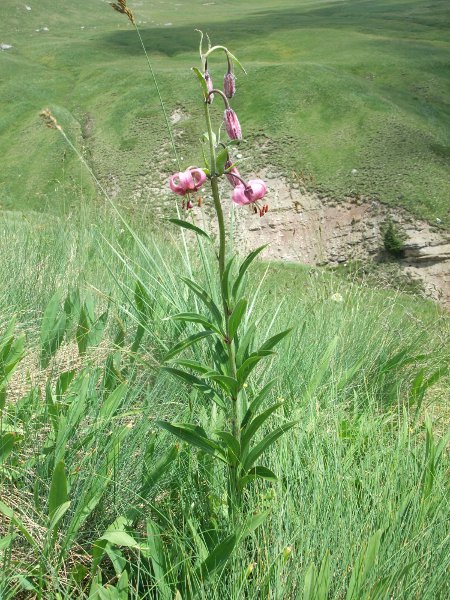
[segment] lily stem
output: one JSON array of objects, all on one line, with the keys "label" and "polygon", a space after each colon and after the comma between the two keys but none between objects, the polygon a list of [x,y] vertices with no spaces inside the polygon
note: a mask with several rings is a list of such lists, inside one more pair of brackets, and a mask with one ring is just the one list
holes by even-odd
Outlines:
[{"label": "lily stem", "polygon": [[[226,340],[229,368],[229,375],[236,380],[237,369],[236,362],[234,341],[230,337],[230,320],[231,312],[226,293],[222,282],[225,270],[226,252],[226,235],[223,211],[220,200],[220,195],[218,185],[218,176],[216,172],[216,155],[213,138],[213,133],[209,108],[209,104],[206,100],[204,103],[210,150],[210,173],[212,194],[214,203],[214,207],[217,215],[219,234],[219,256],[218,254],[220,285],[225,325]],[[229,464],[229,506],[232,517],[235,521],[240,508],[241,496],[238,486],[238,473],[236,464]],[[240,443],[240,429],[239,425],[240,407],[239,393],[237,392],[231,396],[232,406],[230,425],[233,437]]]}]

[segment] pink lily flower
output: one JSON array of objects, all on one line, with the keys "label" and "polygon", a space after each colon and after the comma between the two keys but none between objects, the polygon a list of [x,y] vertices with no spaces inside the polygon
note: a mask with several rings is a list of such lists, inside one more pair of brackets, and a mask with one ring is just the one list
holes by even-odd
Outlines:
[{"label": "pink lily flower", "polygon": [[196,191],[203,185],[206,180],[206,175],[202,169],[194,167],[189,167],[186,171],[177,173],[171,176],[169,180],[169,185],[172,191],[179,195],[183,196],[187,193]]},{"label": "pink lily flower", "polygon": [[230,139],[242,139],[242,133],[240,124],[237,116],[233,109],[227,107],[224,113],[224,121],[226,130],[228,135]]},{"label": "pink lily flower", "polygon": [[259,179],[255,179],[248,182],[246,186],[241,183],[235,187],[232,196],[232,201],[241,206],[251,204],[261,199],[265,196],[267,189],[265,182]]}]

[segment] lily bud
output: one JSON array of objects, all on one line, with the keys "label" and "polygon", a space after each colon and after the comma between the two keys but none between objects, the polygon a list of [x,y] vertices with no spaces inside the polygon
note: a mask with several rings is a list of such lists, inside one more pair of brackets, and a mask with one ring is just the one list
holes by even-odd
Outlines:
[{"label": "lily bud", "polygon": [[236,114],[232,108],[226,108],[224,115],[224,121],[226,130],[228,135],[230,139],[242,139],[242,133],[240,124]]},{"label": "lily bud", "polygon": [[[214,88],[211,76],[208,71],[207,64],[205,61],[205,65],[204,78],[207,86],[208,92],[211,92]],[[214,94],[210,94],[207,100],[208,104],[211,104],[214,98]]]},{"label": "lily bud", "polygon": [[235,94],[236,90],[235,77],[233,73],[233,67],[232,62],[227,51],[227,59],[228,67],[227,72],[224,77],[224,91],[225,95],[228,99],[232,98]]},{"label": "lily bud", "polygon": [[[232,163],[230,159],[229,158],[225,164],[225,174],[228,180],[233,187],[235,187],[240,184],[242,183],[240,179],[240,174],[236,167],[232,167]],[[234,175],[238,176],[236,177],[232,176]]]},{"label": "lily bud", "polygon": [[235,75],[230,71],[232,70],[228,70],[224,77],[224,92],[227,98],[231,99],[235,94],[236,90],[236,85],[235,81],[236,81]]}]

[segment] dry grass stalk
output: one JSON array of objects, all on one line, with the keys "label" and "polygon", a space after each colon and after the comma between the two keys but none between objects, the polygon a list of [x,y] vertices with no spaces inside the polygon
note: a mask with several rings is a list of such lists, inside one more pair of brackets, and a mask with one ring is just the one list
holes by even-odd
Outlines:
[{"label": "dry grass stalk", "polygon": [[126,14],[133,26],[135,22],[134,16],[131,10],[127,6],[126,0],[118,0],[118,3],[110,3],[113,9],[122,14]]}]

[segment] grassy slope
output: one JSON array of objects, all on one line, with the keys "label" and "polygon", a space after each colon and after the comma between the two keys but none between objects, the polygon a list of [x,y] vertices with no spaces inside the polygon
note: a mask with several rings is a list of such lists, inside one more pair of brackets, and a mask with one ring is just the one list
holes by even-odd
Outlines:
[{"label": "grassy slope", "polygon": [[[449,12],[446,2],[438,0],[320,2],[296,1],[231,1],[205,6],[202,1],[132,3],[169,110],[181,105],[192,117],[182,123],[183,132],[178,143],[182,151],[198,138],[201,127],[196,85],[187,68],[196,64],[197,27],[209,32],[214,42],[229,44],[247,66],[249,77],[238,77],[239,93],[234,102],[246,134],[264,132],[274,141],[268,155],[257,156],[256,164],[268,160],[289,173],[302,171],[312,177],[313,186],[338,196],[351,193],[367,194],[395,204],[403,204],[419,215],[449,223],[448,198],[450,189],[447,165],[449,153],[449,83],[445,71],[449,40],[445,28]],[[0,179],[0,203],[7,208],[58,209],[72,204],[80,194],[79,182],[82,177],[84,194],[93,195],[92,186],[68,152],[64,157],[64,143],[43,130],[36,115],[43,106],[50,105],[80,146],[85,144],[98,174],[105,178],[117,172],[125,200],[134,186],[136,177],[146,171],[146,162],[159,158],[165,134],[157,102],[138,41],[124,16],[114,14],[104,1],[60,1],[56,10],[50,0],[30,1],[31,11],[11,0],[3,0],[0,9],[0,40],[15,45],[13,50],[1,53],[0,96],[3,100],[0,122],[0,148],[3,158]],[[221,79],[223,67],[215,59],[210,66],[217,82]],[[93,127],[92,136],[86,127],[86,113]],[[47,26],[48,32],[34,30]]]},{"label": "grassy slope", "polygon": [[[337,278],[312,274],[300,266],[260,265],[252,267],[249,295],[258,294],[253,309],[258,342],[288,326],[294,328],[274,356],[250,380],[250,385],[278,378],[271,400],[283,398],[285,403],[262,434],[289,418],[299,418],[299,425],[277,443],[263,459],[279,476],[278,483],[254,485],[246,498],[248,512],[271,509],[270,517],[252,538],[245,555],[237,555],[234,568],[204,585],[198,597],[205,600],[271,597],[278,600],[301,598],[309,564],[319,565],[327,551],[330,555],[331,581],[330,599],[345,599],[351,572],[365,540],[379,528],[384,530],[380,553],[369,584],[387,582],[389,593],[379,597],[447,599],[445,574],[448,563],[446,480],[447,459],[435,457],[433,444],[425,444],[423,428],[413,420],[412,381],[422,365],[427,376],[448,362],[449,320],[435,305],[418,299],[341,284]],[[213,430],[210,413],[191,390],[154,367],[175,339],[190,334],[165,316],[196,307],[175,275],[188,272],[182,245],[160,245],[150,236],[144,238],[147,250],[141,249],[102,214],[80,215],[79,224],[38,218],[21,221],[11,214],[0,226],[0,313],[4,319],[19,311],[19,328],[27,331],[27,357],[20,368],[22,385],[10,391],[0,425],[21,433],[5,470],[0,469],[0,500],[13,507],[42,545],[47,521],[47,502],[56,445],[52,443],[52,428],[46,403],[37,395],[21,396],[38,382],[44,395],[46,374],[53,384],[58,373],[84,365],[91,380],[87,404],[78,412],[78,396],[70,391],[57,403],[78,413],[78,420],[67,418],[65,462],[70,484],[70,508],[61,527],[61,545],[42,562],[49,588],[43,598],[88,598],[87,578],[83,581],[84,593],[66,578],[75,564],[91,565],[92,544],[118,516],[126,514],[132,505],[139,506],[139,523],[132,535],[140,535],[147,519],[155,519],[164,531],[163,540],[173,552],[176,565],[193,562],[189,526],[205,531],[210,504],[221,516],[221,473],[209,478],[205,458],[181,445],[179,457],[163,480],[139,497],[155,417],[188,420],[192,405],[196,421]],[[98,315],[105,293],[111,294],[109,328],[99,350],[93,349],[85,359],[78,359],[72,334],[47,373],[38,370],[35,344],[42,311],[54,290],[79,285],[82,295],[94,284]],[[133,305],[134,270],[141,274],[154,307],[142,348],[144,363],[135,376],[129,374],[130,392],[113,417],[98,419],[107,399],[98,380],[104,371],[107,353],[119,355],[121,367],[129,365],[129,347],[136,328]],[[12,557],[20,563],[6,561],[0,572],[0,595],[7,600],[17,597],[23,583],[16,574],[29,574],[41,557],[19,534],[12,546]],[[124,553],[130,576],[130,598],[151,598],[152,577],[140,553]],[[67,541],[69,524],[100,484],[99,505],[71,544]],[[431,399],[445,402],[444,385],[425,399],[426,408],[433,416],[436,446],[447,424]],[[105,459],[111,461],[111,449],[125,426],[126,435],[115,463],[114,484],[101,476]],[[125,348],[118,352],[111,339],[120,321],[126,330]],[[174,442],[162,432],[157,437],[157,458]],[[198,346],[184,354],[204,361],[209,353]],[[104,581],[111,580],[111,565],[108,559],[102,562]],[[256,562],[253,576],[243,580],[243,573],[249,562]],[[0,519],[0,537],[8,534],[8,519]],[[200,278],[202,270],[193,252],[191,266]],[[292,558],[285,564],[282,550],[292,546]],[[104,235],[120,253],[119,258],[102,239]],[[140,592],[133,592],[138,579],[143,582]],[[335,293],[341,293],[343,302],[332,300]],[[100,364],[101,371],[94,374],[92,364]],[[37,597],[21,589],[23,598]],[[335,338],[335,351],[326,358]]]}]

